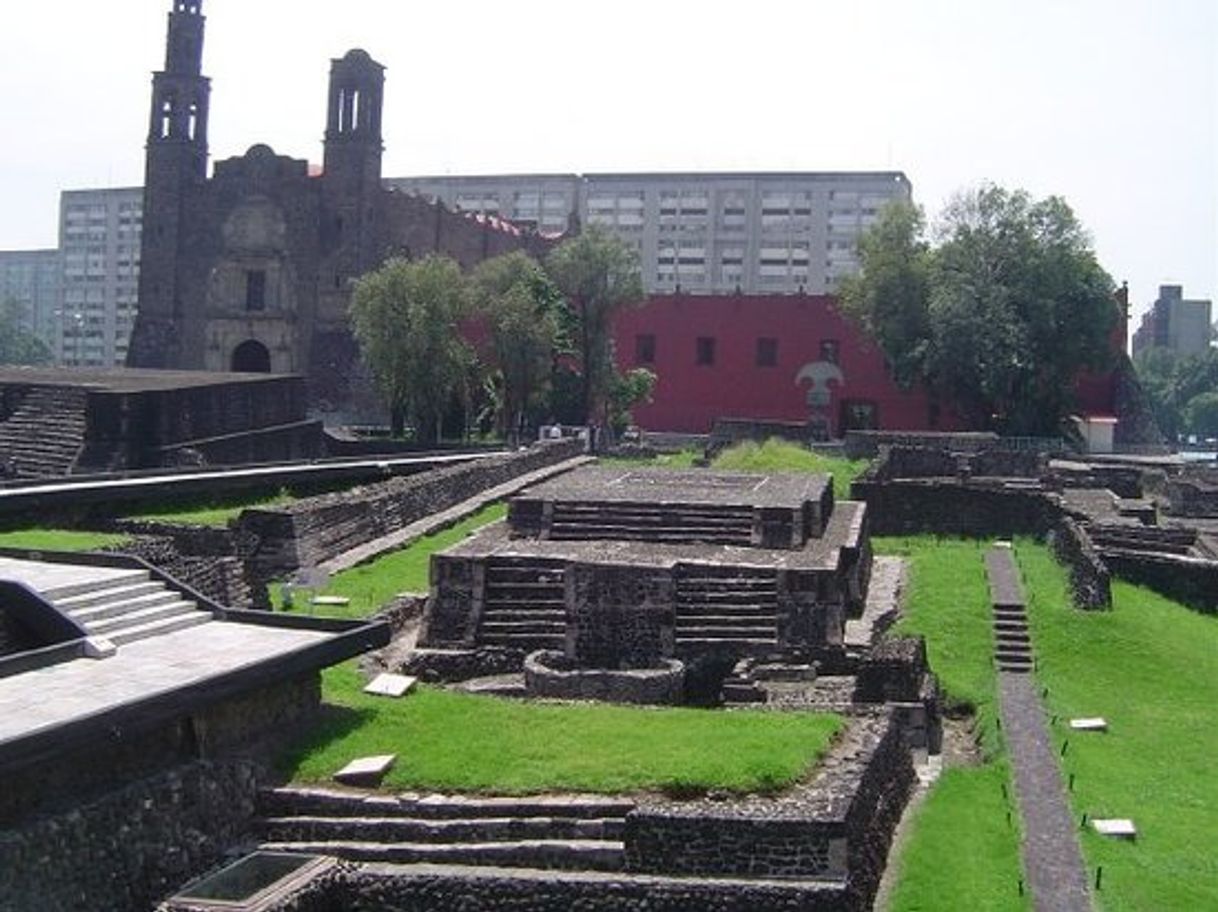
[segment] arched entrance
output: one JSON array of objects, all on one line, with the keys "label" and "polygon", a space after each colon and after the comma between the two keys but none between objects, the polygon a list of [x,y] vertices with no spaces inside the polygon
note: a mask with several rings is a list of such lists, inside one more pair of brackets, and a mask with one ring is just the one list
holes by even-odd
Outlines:
[{"label": "arched entrance", "polygon": [[261,373],[269,373],[271,369],[270,354],[268,350],[262,343],[252,339],[244,342],[237,346],[233,353],[232,360],[232,372]]}]

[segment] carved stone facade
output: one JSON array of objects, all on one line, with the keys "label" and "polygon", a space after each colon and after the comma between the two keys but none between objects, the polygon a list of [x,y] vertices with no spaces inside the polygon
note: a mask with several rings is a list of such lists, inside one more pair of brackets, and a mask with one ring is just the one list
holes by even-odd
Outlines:
[{"label": "carved stone facade", "polygon": [[381,172],[384,68],[360,49],[331,62],[323,169],[318,174],[306,160],[277,155],[268,145],[253,145],[245,155],[216,163],[211,177],[207,175],[208,78],[201,74],[204,25],[201,1],[175,0],[170,11],[165,69],[155,74],[147,149],[139,308],[128,357],[128,366],[220,371],[299,373],[309,376],[311,405],[320,412],[350,413],[361,380],[367,377],[348,326],[347,310],[354,280],[392,256],[415,257],[434,252],[451,256],[467,268],[487,257],[518,249],[543,254],[548,240],[492,218],[475,219],[383,186]]}]

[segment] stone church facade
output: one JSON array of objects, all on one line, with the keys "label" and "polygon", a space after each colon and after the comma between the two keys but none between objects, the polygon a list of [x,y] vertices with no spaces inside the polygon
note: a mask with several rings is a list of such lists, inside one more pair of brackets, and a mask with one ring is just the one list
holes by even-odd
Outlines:
[{"label": "stone church facade", "polygon": [[300,373],[308,377],[312,407],[320,413],[349,414],[365,373],[346,315],[354,280],[393,255],[415,257],[438,251],[468,267],[488,257],[518,249],[542,256],[553,240],[495,219],[471,217],[382,185],[384,68],[360,49],[331,62],[323,166],[319,174],[304,160],[276,154],[268,145],[253,145],[244,155],[217,162],[208,176],[209,79],[202,73],[204,23],[201,0],[174,0],[170,11],[165,69],[154,74],[147,148],[139,307],[127,362],[132,367],[251,372]]}]

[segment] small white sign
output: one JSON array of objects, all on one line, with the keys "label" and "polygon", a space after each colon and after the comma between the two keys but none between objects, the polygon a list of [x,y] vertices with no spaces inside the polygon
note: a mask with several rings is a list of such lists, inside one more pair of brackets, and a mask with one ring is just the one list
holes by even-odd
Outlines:
[{"label": "small white sign", "polygon": [[1079,718],[1070,720],[1070,728],[1077,731],[1106,732],[1108,728],[1108,723],[1103,717],[1093,717],[1091,718]]},{"label": "small white sign", "polygon": [[1117,819],[1096,819],[1092,821],[1095,831],[1101,835],[1117,838],[1124,838],[1131,839],[1136,838],[1136,829],[1132,820],[1119,818]]},{"label": "small white sign", "polygon": [[318,606],[344,606],[349,605],[350,601],[349,597],[326,595],[315,596],[310,599],[310,604]]},{"label": "small white sign", "polygon": [[396,755],[377,755],[357,759],[350,762],[343,768],[334,774],[334,780],[347,784],[365,786],[376,786],[394,764],[396,759]]},{"label": "small white sign", "polygon": [[411,690],[417,682],[417,677],[388,673],[381,673],[364,688],[364,692],[369,694],[397,698],[402,696]]}]

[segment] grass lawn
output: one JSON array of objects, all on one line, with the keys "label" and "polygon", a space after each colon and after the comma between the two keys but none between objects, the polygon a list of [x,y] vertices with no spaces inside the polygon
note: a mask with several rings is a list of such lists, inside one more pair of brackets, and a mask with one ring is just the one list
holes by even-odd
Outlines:
[{"label": "grass lawn", "polygon": [[695,467],[695,461],[701,458],[701,452],[694,450],[684,450],[674,453],[660,453],[652,459],[638,459],[615,457],[598,457],[598,464],[608,466],[631,468],[661,468],[690,469]]},{"label": "grass lawn", "polygon": [[140,520],[182,525],[217,527],[225,526],[247,508],[266,508],[284,505],[297,499],[289,491],[282,490],[276,494],[235,498],[198,500],[168,505],[164,504],[148,506],[128,515],[128,519]]},{"label": "grass lawn", "polygon": [[990,912],[1020,912],[1030,907],[1029,896],[1019,894],[1018,814],[1001,790],[1011,779],[1006,759],[996,759],[980,766],[947,768],[914,816],[912,833],[900,858],[900,877],[887,908],[904,912],[940,912],[944,910],[986,910]]},{"label": "grass lawn", "polygon": [[288,760],[287,770],[296,781],[324,781],[355,756],[398,753],[397,763],[384,782],[385,788],[487,791],[513,793],[566,790],[614,793],[654,789],[697,790],[715,788],[743,791],[772,790],[793,783],[822,756],[843,723],[832,714],[744,712],[626,707],[603,704],[571,705],[531,703],[449,692],[424,687],[400,701],[363,695],[362,678],[352,662],[325,671],[322,698],[339,707]]},{"label": "grass lawn", "polygon": [[[1062,773],[1076,775],[1072,802],[1077,817],[1132,817],[1140,833],[1136,843],[1103,839],[1088,828],[1081,842],[1092,878],[1097,865],[1104,868],[1099,900],[1105,910],[1218,910],[1218,775],[1214,774],[1218,743],[1215,709],[1218,705],[1218,618],[1201,615],[1148,590],[1114,580],[1112,612],[1081,612],[1070,607],[1065,573],[1043,546],[1020,540],[1016,551],[1028,592],[1030,620],[1040,682],[1048,688],[1048,710],[1059,717],[1054,733],[1058,743],[1069,740]],[[1069,733],[1069,717],[1104,716],[1111,725],[1108,734]]]},{"label": "grass lawn", "polygon": [[83,531],[28,528],[28,529],[0,532],[0,546],[5,547],[56,551],[92,551],[120,544],[128,539],[127,535]]},{"label": "grass lawn", "polygon": [[1019,895],[1018,884],[1022,874],[1017,813],[1008,824],[1007,811],[1014,804],[1002,792],[1004,784],[1013,800],[1009,771],[996,726],[997,700],[989,601],[983,561],[986,542],[920,536],[873,539],[876,553],[899,555],[910,561],[910,579],[905,612],[894,631],[925,636],[931,665],[939,676],[949,702],[972,709],[986,761],[981,765],[949,768],[943,774],[913,818],[911,830],[898,860],[899,874],[888,908],[894,912],[929,912],[933,910],[1018,910],[1027,908],[1027,898]]},{"label": "grass lawn", "polygon": [[726,449],[713,461],[712,468],[725,471],[829,473],[833,475],[835,497],[840,500],[849,498],[850,482],[868,466],[868,461],[830,457],[810,451],[805,447],[775,438],[771,438],[763,443],[745,442]]},{"label": "grass lawn", "polygon": [[[351,599],[347,606],[312,607],[299,599],[291,610],[342,617],[366,617],[374,613],[402,592],[426,592],[429,586],[429,562],[432,554],[453,545],[483,526],[503,518],[506,514],[506,504],[500,503],[491,505],[453,526],[417,540],[406,548],[388,553],[368,563],[351,568],[335,575],[328,586],[316,594],[342,596]],[[282,589],[271,594],[277,607],[282,604]]]}]

